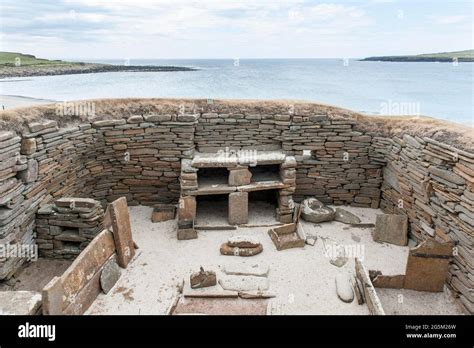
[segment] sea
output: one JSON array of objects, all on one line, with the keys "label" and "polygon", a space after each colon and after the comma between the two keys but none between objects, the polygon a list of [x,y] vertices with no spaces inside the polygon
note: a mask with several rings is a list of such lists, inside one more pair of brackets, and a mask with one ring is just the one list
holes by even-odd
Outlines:
[{"label": "sea", "polygon": [[0,79],[0,94],[61,101],[69,101],[96,98],[154,97],[172,97],[218,99],[292,99],[318,102],[342,107],[369,114],[429,116],[474,127],[473,103],[474,95],[474,63],[398,62],[377,62],[352,59],[179,59],[175,60],[155,59],[133,59],[129,60],[88,60],[97,63],[144,65],[170,65],[196,68],[196,71],[169,72],[118,72]]}]

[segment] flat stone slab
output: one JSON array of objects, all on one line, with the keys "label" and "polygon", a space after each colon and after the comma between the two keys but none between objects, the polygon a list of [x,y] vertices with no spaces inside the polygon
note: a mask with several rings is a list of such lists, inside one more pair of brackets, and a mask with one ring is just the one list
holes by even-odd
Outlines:
[{"label": "flat stone slab", "polygon": [[228,275],[246,275],[263,277],[267,277],[270,269],[268,265],[264,265],[256,263],[248,263],[245,262],[241,263],[234,263],[228,264],[221,266],[221,271]]},{"label": "flat stone slab", "polygon": [[336,208],[335,221],[341,222],[347,224],[358,224],[361,222],[360,218],[355,215],[352,213],[344,209],[340,208]]},{"label": "flat stone slab", "polygon": [[[286,156],[286,154],[281,151],[257,151],[255,158],[257,165],[282,164],[281,163],[285,162]],[[239,163],[241,164],[245,164],[241,158],[239,158]],[[247,162],[248,164],[248,159]]]},{"label": "flat stone slab", "polygon": [[60,207],[69,208],[75,207],[80,208],[92,208],[100,204],[101,203],[97,201],[89,198],[77,198],[63,197],[65,198],[60,198],[55,201],[56,206]]},{"label": "flat stone slab", "polygon": [[408,220],[406,215],[388,214],[380,214],[376,216],[376,221],[375,228],[373,234],[373,240],[376,241],[385,242],[401,246],[406,246],[408,241],[407,233],[408,231]]},{"label": "flat stone slab", "polygon": [[189,191],[188,194],[192,196],[205,195],[224,194],[228,194],[236,191],[237,187],[233,186],[229,186],[226,182],[225,184],[221,183],[213,183],[208,181],[202,180],[200,180],[198,185],[198,189],[194,191]]},{"label": "flat stone slab", "polygon": [[333,265],[340,268],[346,264],[348,260],[348,258],[344,256],[336,256],[338,257],[331,258],[329,262]]},{"label": "flat stone slab", "polygon": [[32,291],[0,291],[0,315],[34,315],[38,313],[42,303],[42,298],[41,293]]},{"label": "flat stone slab", "polygon": [[276,297],[276,294],[268,291],[262,291],[256,290],[258,291],[247,291],[239,292],[239,297],[245,299],[259,299],[272,298]]},{"label": "flat stone slab", "polygon": [[195,155],[191,162],[191,166],[195,168],[207,168],[232,167],[236,167],[238,163],[238,159],[237,156],[232,156],[232,154],[226,156],[224,152],[221,156],[221,154],[211,153],[195,153]]},{"label": "flat stone slab", "polygon": [[275,150],[276,151],[264,151],[242,150],[230,150],[214,153],[196,153],[191,163],[192,167],[197,168],[208,168],[225,167],[230,168],[235,167],[238,165],[248,165],[252,166],[259,165],[280,164],[285,162],[286,156],[284,152]]},{"label": "flat stone slab", "polygon": [[347,303],[351,303],[354,299],[354,294],[351,283],[350,279],[347,274],[343,273],[341,273],[336,275],[335,279],[336,287],[336,291],[338,296],[340,300]]},{"label": "flat stone slab", "polygon": [[249,276],[229,275],[225,275],[219,279],[219,283],[223,289],[227,290],[238,291],[236,292],[252,291],[256,290],[260,291],[269,290],[269,280],[265,277]]},{"label": "flat stone slab", "polygon": [[249,192],[265,190],[276,189],[281,189],[289,187],[289,186],[278,180],[271,180],[267,181],[261,181],[249,184],[249,185],[238,186],[236,189],[241,192]]}]

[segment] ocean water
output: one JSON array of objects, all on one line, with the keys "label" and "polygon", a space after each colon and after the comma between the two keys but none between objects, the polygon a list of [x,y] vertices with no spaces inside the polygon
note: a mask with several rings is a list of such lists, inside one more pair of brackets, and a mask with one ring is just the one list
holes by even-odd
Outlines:
[{"label": "ocean water", "polygon": [[[229,98],[242,99],[298,99],[335,105],[370,114],[398,114],[425,115],[473,126],[474,63],[433,63],[365,62],[354,60],[330,59],[243,59],[239,60],[225,59],[217,60],[207,59],[203,60],[131,60],[130,65],[169,65],[195,67],[199,71],[185,72],[122,72],[19,78],[0,80],[0,94],[66,101],[91,98],[148,97]],[[104,60],[95,62],[124,64],[124,60]]]}]

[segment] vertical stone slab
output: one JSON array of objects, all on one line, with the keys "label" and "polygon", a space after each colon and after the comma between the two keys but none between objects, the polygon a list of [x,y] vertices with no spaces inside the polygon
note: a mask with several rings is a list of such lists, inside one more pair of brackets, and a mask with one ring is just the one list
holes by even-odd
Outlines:
[{"label": "vertical stone slab", "polygon": [[376,218],[376,222],[374,231],[373,236],[374,241],[385,242],[401,246],[406,246],[408,241],[407,232],[408,234],[408,220],[406,215],[388,214],[379,214]]},{"label": "vertical stone slab", "polygon": [[185,220],[186,221],[194,221],[196,217],[196,197],[192,196],[185,196],[180,198],[179,203],[178,216],[178,220],[181,221]]},{"label": "vertical stone slab", "polygon": [[43,315],[62,315],[63,297],[64,292],[60,276],[56,276],[43,288],[42,293],[42,311]]},{"label": "vertical stone slab", "polygon": [[117,259],[118,263],[122,268],[126,268],[128,264],[135,254],[134,243],[132,237],[129,213],[127,202],[125,197],[122,197],[109,204],[108,211],[109,209],[112,229],[117,255]]},{"label": "vertical stone slab", "polygon": [[[60,277],[64,294],[62,304],[62,310],[65,312],[67,308],[72,305],[76,308],[82,309],[87,307],[87,304],[90,298],[79,297],[81,293],[84,293],[83,289],[88,285],[98,272],[106,261],[114,254],[116,247],[113,235],[110,231],[105,230],[94,238],[92,242],[85,248],[64,273]],[[84,302],[80,302],[84,299]]]},{"label": "vertical stone slab", "polygon": [[238,167],[236,168],[229,168],[229,185],[233,186],[237,186],[246,185],[250,184],[251,182],[252,173],[249,171],[247,167]]},{"label": "vertical stone slab", "polygon": [[248,223],[248,192],[234,192],[229,194],[229,205],[228,218],[229,224],[243,224]]},{"label": "vertical stone slab", "polygon": [[433,239],[428,239],[415,248],[410,250],[408,258],[404,283],[405,288],[419,291],[442,292],[445,284],[448,273],[450,261],[452,256],[453,246],[452,242],[440,243]]},{"label": "vertical stone slab", "polygon": [[362,284],[364,291],[366,302],[370,312],[373,315],[385,315],[384,311],[375,289],[370,279],[369,274],[366,269],[364,265],[360,260],[361,259],[355,258],[355,272],[356,276]]}]

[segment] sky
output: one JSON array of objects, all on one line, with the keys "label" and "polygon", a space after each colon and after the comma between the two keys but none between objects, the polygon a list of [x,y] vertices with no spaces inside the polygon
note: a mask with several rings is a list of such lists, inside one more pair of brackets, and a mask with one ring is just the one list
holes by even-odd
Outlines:
[{"label": "sky", "polygon": [[195,58],[356,58],[377,55],[399,55],[462,50],[473,48],[473,0],[352,0],[347,1],[279,0],[92,0],[2,0],[0,7],[0,50],[33,54],[40,58],[68,59],[131,59],[148,58],[152,59]]}]

